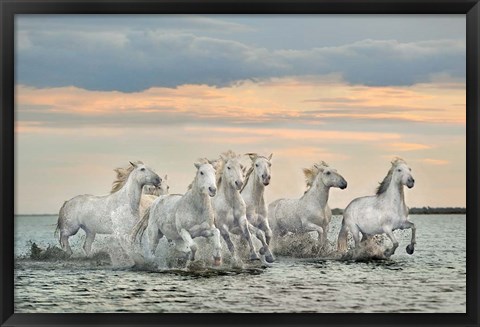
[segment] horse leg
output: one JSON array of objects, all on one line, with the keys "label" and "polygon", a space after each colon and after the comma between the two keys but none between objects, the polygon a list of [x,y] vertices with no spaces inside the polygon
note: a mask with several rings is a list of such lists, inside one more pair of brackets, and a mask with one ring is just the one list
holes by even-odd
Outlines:
[{"label": "horse leg", "polygon": [[385,230],[385,232],[391,241],[392,241],[393,245],[392,249],[390,250],[385,250],[385,253],[384,253],[386,257],[389,257],[394,254],[395,251],[399,244],[394,235],[393,234],[392,230],[388,229],[390,230]]},{"label": "horse leg", "polygon": [[62,231],[60,238],[60,243],[62,247],[62,248],[70,257],[73,253],[73,252],[69,244],[68,238],[71,236],[67,234],[64,234]]},{"label": "horse leg", "polygon": [[190,250],[190,260],[193,261],[195,260],[195,255],[197,250],[197,246],[193,240],[192,237],[188,231],[182,228],[180,232],[179,233],[182,239]]},{"label": "horse leg", "polygon": [[95,238],[96,234],[96,233],[90,231],[86,229],[85,228],[86,235],[86,239],[84,243],[83,248],[85,252],[86,255],[89,256],[91,255],[91,250],[92,244]]},{"label": "horse leg", "polygon": [[348,229],[352,234],[353,240],[354,238],[354,243],[356,248],[359,247],[360,243],[361,243],[360,236],[360,231],[358,227],[354,224],[350,224],[348,227]]},{"label": "horse leg", "polygon": [[150,225],[147,229],[147,230],[148,250],[152,256],[154,255],[160,239],[164,236],[163,235],[155,226],[150,227]]},{"label": "horse leg", "polygon": [[258,251],[261,255],[265,255],[265,260],[269,263],[270,263],[274,262],[274,258],[273,255],[270,250],[267,242],[265,237],[264,236],[264,231],[251,224],[250,223],[249,226],[252,231],[262,244],[262,248]]},{"label": "horse leg", "polygon": [[218,227],[220,227],[219,230],[221,235],[225,241],[226,243],[230,253],[231,253],[232,257],[235,257],[235,247],[230,237],[230,234],[228,228],[225,224],[222,225]]},{"label": "horse leg", "polygon": [[317,225],[310,222],[306,222],[308,223],[304,224],[305,231],[309,232],[314,231],[316,231],[318,234],[318,241],[320,245],[323,245],[324,239],[324,232],[323,228]]},{"label": "horse leg", "polygon": [[60,230],[60,243],[62,247],[62,248],[70,257],[73,253],[68,241],[69,237],[75,235],[78,231],[80,227],[79,224],[78,226],[74,226],[72,227],[74,228],[67,228],[72,226],[65,226]]},{"label": "horse leg", "polygon": [[196,236],[201,236],[211,238],[213,242],[214,250],[213,257],[215,266],[219,266],[221,263],[221,251],[220,230],[215,227],[211,228],[202,230],[191,236],[198,237]]},{"label": "horse leg", "polygon": [[269,223],[267,217],[260,215],[259,216],[260,223],[258,227],[264,232],[267,245],[271,245],[270,244],[272,237],[272,231],[269,225]]},{"label": "horse leg", "polygon": [[247,240],[249,245],[250,251],[250,260],[260,260],[260,259],[256,252],[251,235],[250,228],[251,225],[246,218],[246,216],[242,216],[239,220],[239,224],[243,235]]},{"label": "horse leg", "polygon": [[411,240],[410,244],[406,247],[406,252],[411,255],[414,251],[414,247],[416,243],[416,228],[415,224],[409,221],[407,221],[403,224],[402,229],[406,229],[411,228],[412,231]]}]

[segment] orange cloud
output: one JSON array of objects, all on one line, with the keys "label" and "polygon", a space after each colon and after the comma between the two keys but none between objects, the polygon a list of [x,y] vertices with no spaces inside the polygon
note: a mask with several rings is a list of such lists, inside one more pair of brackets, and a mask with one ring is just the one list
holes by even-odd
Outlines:
[{"label": "orange cloud", "polygon": [[166,114],[186,114],[196,119],[218,118],[235,121],[271,122],[295,119],[310,124],[321,125],[324,119],[339,117],[362,119],[392,119],[422,122],[465,124],[465,110],[460,110],[465,104],[465,90],[460,84],[450,85],[448,89],[442,84],[422,84],[406,87],[378,87],[352,86],[335,79],[331,81],[323,80],[291,78],[283,78],[259,83],[247,81],[231,87],[218,88],[205,85],[183,85],[176,88],[152,88],[142,92],[126,93],[115,91],[90,91],[74,87],[40,89],[19,85],[16,89],[16,105],[19,112],[43,114],[53,113],[67,115],[78,115],[88,117],[120,115],[126,113],[140,116],[144,113],[159,115]]},{"label": "orange cloud", "polygon": [[394,148],[394,150],[401,151],[413,151],[429,149],[432,147],[427,145],[422,144],[412,143],[391,143],[387,145],[390,148]]},{"label": "orange cloud", "polygon": [[422,162],[433,165],[446,165],[450,163],[448,160],[434,159],[428,158],[424,158],[426,159],[421,159]]}]

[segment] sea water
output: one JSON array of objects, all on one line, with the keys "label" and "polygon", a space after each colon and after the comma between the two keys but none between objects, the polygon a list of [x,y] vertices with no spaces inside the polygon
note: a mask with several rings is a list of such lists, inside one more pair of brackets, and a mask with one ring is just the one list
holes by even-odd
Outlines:
[{"label": "sea water", "polygon": [[[123,264],[111,236],[98,234],[93,246],[94,253],[89,259],[81,252],[85,235],[81,230],[69,240],[75,255],[66,259],[58,248],[58,240],[54,235],[57,216],[16,216],[15,221],[15,287],[14,306],[17,313],[43,312],[47,313],[132,312],[150,313],[163,312],[391,312],[466,312],[466,215],[413,215],[409,218],[417,227],[417,242],[413,256],[404,251],[410,240],[411,230],[394,232],[400,244],[395,254],[386,260],[363,258],[359,260],[343,260],[333,252],[341,221],[341,216],[334,216],[329,230],[330,252],[312,251],[313,241],[303,238],[290,242],[290,249],[281,248],[277,252],[276,260],[273,264],[247,263],[242,267],[233,267],[227,263],[218,268],[210,268],[208,260],[199,268],[169,268],[158,265],[139,267]],[[390,241],[384,238],[378,247],[391,247]],[[160,249],[169,245],[161,240],[157,253],[168,253]]]}]

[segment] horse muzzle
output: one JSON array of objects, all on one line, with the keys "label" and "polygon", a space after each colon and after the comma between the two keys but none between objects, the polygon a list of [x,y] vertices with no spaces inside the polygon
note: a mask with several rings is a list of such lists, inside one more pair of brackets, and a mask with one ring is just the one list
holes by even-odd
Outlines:
[{"label": "horse muzzle", "polygon": [[161,186],[162,180],[160,177],[156,177],[158,178],[155,178],[154,183],[153,181],[154,186],[159,187]]},{"label": "horse muzzle", "polygon": [[208,190],[208,192],[210,197],[214,197],[216,194],[217,189],[213,187],[209,187]]},{"label": "horse muzzle", "polygon": [[348,185],[346,181],[340,184],[340,189],[342,189],[342,190],[347,188],[347,184]]},{"label": "horse muzzle", "polygon": [[407,182],[407,186],[408,188],[412,188],[414,186],[415,182],[416,181],[412,178],[409,178]]},{"label": "horse muzzle", "polygon": [[236,190],[240,190],[242,188],[243,184],[243,182],[239,181],[235,181],[235,184]]}]

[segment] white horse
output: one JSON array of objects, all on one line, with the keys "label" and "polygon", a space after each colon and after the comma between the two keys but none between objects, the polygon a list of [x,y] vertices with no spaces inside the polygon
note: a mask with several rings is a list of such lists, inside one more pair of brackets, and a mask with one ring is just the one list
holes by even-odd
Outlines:
[{"label": "white horse", "polygon": [[251,227],[250,228],[262,244],[262,248],[259,250],[260,254],[265,255],[265,260],[270,263],[274,261],[274,257],[269,248],[270,241],[272,236],[272,232],[268,220],[268,211],[264,197],[265,187],[269,185],[271,178],[271,161],[273,154],[268,157],[261,156],[255,153],[248,153],[253,165],[247,170],[245,184],[241,190],[241,194],[246,204],[246,213],[247,219]]},{"label": "white horse", "polygon": [[217,182],[218,191],[217,195],[213,198],[212,202],[215,212],[215,224],[227,244],[229,250],[234,258],[236,259],[235,247],[230,237],[230,233],[241,235],[247,240],[250,250],[250,260],[258,260],[260,259],[256,252],[251,236],[246,215],[246,204],[240,193],[240,189],[242,188],[244,179],[243,172],[243,165],[240,164],[239,157],[234,152],[228,151],[220,156],[218,163],[216,184]]},{"label": "white horse", "polygon": [[214,210],[212,206],[210,198],[215,196],[217,190],[215,180],[215,169],[209,161],[203,158],[201,161],[194,164],[197,169],[195,178],[184,195],[178,194],[159,196],[141,219],[133,228],[131,237],[132,241],[140,237],[146,232],[147,245],[150,255],[154,255],[157,246],[160,239],[164,236],[175,244],[176,249],[182,252],[189,253],[189,260],[194,261],[197,247],[193,239],[199,237],[207,237],[212,238],[214,247],[214,264],[218,266],[221,262],[221,252],[220,233],[214,224]]},{"label": "white horse", "polygon": [[160,185],[161,179],[158,175],[149,168],[143,164],[130,163],[133,168],[126,181],[121,188],[108,195],[103,196],[85,195],[79,195],[65,202],[59,211],[56,232],[60,231],[60,243],[64,251],[71,256],[72,252],[68,240],[69,237],[76,234],[81,227],[86,232],[86,239],[83,247],[86,254],[89,255],[91,251],[91,246],[97,233],[104,234],[111,234],[118,230],[119,225],[126,226],[134,223],[139,217],[139,205],[143,186],[147,184]]},{"label": "white horse", "polygon": [[348,230],[352,233],[356,248],[360,242],[359,233],[362,233],[363,240],[373,235],[385,233],[393,243],[393,247],[386,250],[384,254],[388,257],[392,255],[398,246],[398,242],[393,234],[393,230],[412,228],[411,242],[406,249],[407,254],[413,254],[414,250],[416,229],[414,224],[408,220],[408,209],[405,203],[403,186],[405,185],[409,188],[414,187],[414,179],[411,174],[411,170],[403,159],[396,158],[392,161],[392,165],[386,176],[377,189],[376,195],[372,196],[367,196],[354,199],[344,210],[342,225],[338,239],[338,250],[341,252],[347,252],[347,242]]},{"label": "white horse", "polygon": [[286,235],[288,233],[305,233],[315,231],[318,233],[318,242],[322,247],[327,239],[328,226],[331,219],[331,211],[328,205],[329,192],[331,187],[336,187],[342,189],[347,188],[347,181],[335,170],[322,161],[320,164],[314,164],[312,168],[303,170],[306,178],[307,190],[300,199],[280,199],[273,202],[269,205],[269,219],[273,227],[275,237]]}]

